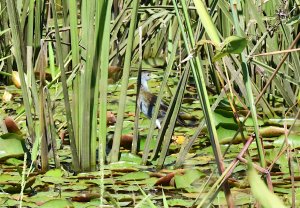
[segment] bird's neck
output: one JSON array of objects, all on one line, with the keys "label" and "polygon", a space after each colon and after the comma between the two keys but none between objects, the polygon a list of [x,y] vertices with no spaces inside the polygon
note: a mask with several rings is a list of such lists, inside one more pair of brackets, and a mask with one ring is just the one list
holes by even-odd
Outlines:
[{"label": "bird's neck", "polygon": [[146,80],[144,79],[141,80],[141,85],[145,90],[149,91],[148,84]]}]

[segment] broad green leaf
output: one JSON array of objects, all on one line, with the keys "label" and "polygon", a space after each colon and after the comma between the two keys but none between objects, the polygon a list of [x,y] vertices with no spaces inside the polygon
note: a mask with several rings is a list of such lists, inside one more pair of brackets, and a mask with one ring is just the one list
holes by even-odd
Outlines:
[{"label": "broad green leaf", "polygon": [[192,207],[193,204],[193,200],[182,199],[176,198],[178,199],[174,198],[176,199],[171,199],[167,200],[168,205],[171,207]]},{"label": "broad green leaf", "polygon": [[141,157],[138,156],[131,153],[122,153],[121,156],[120,161],[135,162],[133,163],[141,164],[142,161]]},{"label": "broad green leaf", "polygon": [[[232,140],[237,132],[237,129],[227,128],[226,129],[226,125],[220,125],[217,129],[218,138],[220,143],[223,144],[227,144],[231,143],[236,144],[242,141],[242,138],[240,132],[235,138],[233,142]],[[247,132],[244,132],[245,137],[247,134]]]},{"label": "broad green leaf", "polygon": [[13,175],[5,174],[1,174],[0,177],[0,183],[9,182],[14,182],[12,183],[18,182],[18,184],[21,180],[21,176],[19,175]]},{"label": "broad green leaf", "polygon": [[87,189],[88,187],[87,185],[76,183],[78,184],[73,185],[69,185],[67,186],[61,187],[62,190],[66,190],[79,191]]},{"label": "broad green leaf", "polygon": [[70,208],[75,207],[72,204],[72,203],[65,199],[55,199],[51,200],[45,203],[41,206],[39,207],[44,208],[62,207],[66,207]]},{"label": "broad green leaf", "polygon": [[222,110],[218,111],[216,109],[213,113],[213,117],[215,122],[215,125],[218,126],[220,124],[232,124],[236,125],[236,123],[234,119],[233,114],[229,112],[226,112]]},{"label": "broad green leaf", "polygon": [[205,174],[200,171],[196,169],[189,169],[191,170],[186,170],[183,175],[179,174],[176,174],[175,176],[175,180],[176,188],[185,188],[190,187],[192,183],[198,179],[203,176],[205,176]]},{"label": "broad green leaf", "polygon": [[216,61],[229,54],[240,54],[246,48],[247,44],[247,39],[243,37],[235,36],[229,36],[220,44],[219,45],[216,50],[218,51],[216,55],[214,56],[213,61]]},{"label": "broad green leaf", "polygon": [[126,174],[120,177],[119,176],[119,180],[125,180],[123,181],[134,180],[141,180],[149,178],[150,176],[149,174],[145,172],[140,171],[138,172],[134,172]]},{"label": "broad green leaf", "polygon": [[0,159],[3,159],[11,157],[19,157],[23,155],[25,151],[26,148],[24,143],[24,139],[20,135],[12,133],[8,133],[0,136]]},{"label": "broad green leaf", "polygon": [[[140,141],[140,149],[141,151],[144,150],[145,146],[146,138],[142,138]],[[150,142],[149,146],[150,144],[150,149],[153,149],[155,147],[156,141],[154,138],[150,141]]]},{"label": "broad green leaf", "polygon": [[[249,119],[248,117],[244,124],[246,126],[253,126],[253,118],[249,117]],[[260,126],[264,124],[264,122],[260,119],[258,119],[258,123]],[[241,117],[240,116],[240,121],[243,121],[245,119]]]},{"label": "broad green leaf", "polygon": [[7,159],[5,163],[17,166],[22,165],[24,161],[22,160],[21,160],[14,158],[10,158],[8,159]]},{"label": "broad green leaf", "polygon": [[66,183],[64,182],[68,182],[71,180],[67,180],[63,178],[55,177],[47,176],[43,176],[45,177],[41,178],[42,181],[46,183],[61,184]]},{"label": "broad green leaf", "polygon": [[221,43],[218,49],[220,52],[232,54],[240,54],[244,50],[247,45],[247,39],[243,37],[235,36],[229,36]]},{"label": "broad green leaf", "polygon": [[[244,191],[233,188],[231,189],[231,193],[234,199],[234,203],[235,207],[242,207],[246,206],[246,207],[250,204],[254,204],[255,200],[252,195],[247,192],[248,193],[244,193]],[[219,192],[218,196],[217,196],[215,201],[214,199],[213,205],[216,207],[227,207],[227,202],[223,192]]]},{"label": "broad green leaf", "polygon": [[48,171],[47,171],[44,176],[55,177],[62,177],[64,173],[61,169],[53,169]]},{"label": "broad green leaf", "polygon": [[[291,134],[290,136],[289,134],[288,138],[287,136],[288,142],[291,146],[292,148],[296,148],[300,147],[300,135]],[[275,140],[273,144],[276,146],[281,146],[285,139],[285,135],[281,135],[277,140]]]},{"label": "broad green leaf", "polygon": [[136,163],[124,161],[118,161],[120,162],[110,163],[108,166],[109,169],[114,170],[121,170],[125,168],[135,168],[140,165],[137,165]]}]

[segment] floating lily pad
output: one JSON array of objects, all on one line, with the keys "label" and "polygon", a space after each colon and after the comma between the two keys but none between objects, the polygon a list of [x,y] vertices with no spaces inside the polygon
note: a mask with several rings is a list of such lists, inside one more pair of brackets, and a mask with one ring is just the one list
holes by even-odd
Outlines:
[{"label": "floating lily pad", "polygon": [[133,173],[129,173],[122,176],[117,179],[125,181],[132,180],[141,180],[145,179],[150,178],[150,175],[146,172],[131,172]]},{"label": "floating lily pad", "polygon": [[21,160],[14,158],[10,158],[5,161],[6,164],[10,164],[16,166],[23,165],[24,161],[22,160]]},{"label": "floating lily pad", "polygon": [[168,199],[167,202],[169,206],[174,207],[192,207],[194,200],[180,199]]},{"label": "floating lily pad", "polygon": [[24,139],[20,135],[12,133],[8,133],[0,136],[0,160],[3,159],[11,158],[12,157],[17,158],[23,156],[26,149],[25,146]]},{"label": "floating lily pad", "polygon": [[213,113],[214,121],[216,126],[218,126],[220,124],[234,124],[236,125],[234,118],[232,113],[222,110],[215,110]]},{"label": "floating lily pad", "polygon": [[[288,142],[291,146],[293,148],[299,148],[300,146],[300,135],[291,134],[290,136],[289,134],[288,138],[287,136]],[[276,146],[281,146],[283,143],[285,139],[285,135],[280,136],[277,140],[275,140],[273,144]]]},{"label": "floating lily pad", "polygon": [[70,208],[74,207],[71,202],[65,199],[55,199],[48,201],[41,206],[39,207],[44,208],[62,207],[66,207]]},{"label": "floating lily pad", "polygon": [[48,183],[58,184],[62,184],[68,181],[69,180],[61,177],[59,177],[45,176],[41,178],[42,181]]},{"label": "floating lily pad", "polygon": [[[4,185],[0,188],[6,192],[11,193],[16,193],[20,192],[21,188],[22,179],[20,175],[15,175],[3,174],[1,175],[0,176],[0,185]],[[25,185],[25,189],[26,189],[31,186],[32,186],[35,181],[35,177],[31,177],[27,179]]]},{"label": "floating lily pad", "polygon": [[48,171],[47,171],[44,176],[55,177],[62,177],[64,173],[61,169],[52,169]]},{"label": "floating lily pad", "polygon": [[110,163],[107,167],[112,170],[117,170],[127,168],[137,167],[138,165],[136,163],[124,161],[118,161],[120,162]]},{"label": "floating lily pad", "polygon": [[133,162],[139,164],[141,164],[142,160],[142,158],[138,156],[131,153],[122,153],[121,156],[120,160],[122,161]]},{"label": "floating lily pad", "polygon": [[206,175],[199,170],[195,169],[185,170],[184,174],[177,174],[175,175],[175,179],[176,187],[179,188],[186,188],[190,187],[193,182],[203,176],[205,176]]},{"label": "floating lily pad", "polygon": [[[224,128],[224,125],[222,125],[217,128],[217,130],[218,138],[220,143],[223,144],[227,144],[231,143],[236,144],[242,142],[242,138],[240,133],[236,136],[234,140],[233,139],[237,132],[237,130],[235,129]],[[247,136],[247,132],[244,132],[245,137]]]}]

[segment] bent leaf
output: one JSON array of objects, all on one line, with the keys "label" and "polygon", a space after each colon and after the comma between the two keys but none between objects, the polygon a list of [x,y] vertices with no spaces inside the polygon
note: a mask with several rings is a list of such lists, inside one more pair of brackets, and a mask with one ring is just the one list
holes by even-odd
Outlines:
[{"label": "bent leaf", "polygon": [[218,52],[213,59],[213,61],[216,61],[229,54],[240,54],[246,48],[247,44],[247,39],[243,37],[235,36],[228,36],[217,48],[217,50]]},{"label": "bent leaf", "polygon": [[254,169],[252,165],[251,164],[248,166],[248,170],[247,174],[249,179],[250,187],[251,185],[251,190],[254,196],[262,206],[262,207],[277,208],[281,208],[285,207],[282,201],[273,193],[269,190],[265,184],[261,179]]}]

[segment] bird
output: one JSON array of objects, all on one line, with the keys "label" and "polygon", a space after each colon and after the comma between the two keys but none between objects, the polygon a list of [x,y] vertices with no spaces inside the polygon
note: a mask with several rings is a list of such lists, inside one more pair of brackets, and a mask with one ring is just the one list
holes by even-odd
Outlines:
[{"label": "bird", "polygon": [[[157,96],[151,93],[148,86],[148,82],[151,78],[151,73],[144,70],[141,74],[141,83],[138,98],[138,106],[143,114],[150,119],[151,119],[154,112],[154,108],[157,100]],[[186,116],[186,113],[180,112],[177,118],[177,123],[178,123],[183,126],[192,126],[195,124],[194,121],[197,119],[193,116]],[[166,114],[167,110],[168,110],[168,106],[165,102],[161,101],[157,118],[155,122],[158,129],[161,129],[161,123]],[[193,122],[188,124],[184,121],[182,117],[189,117],[193,118],[190,120],[194,120]]]}]

